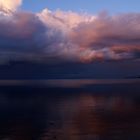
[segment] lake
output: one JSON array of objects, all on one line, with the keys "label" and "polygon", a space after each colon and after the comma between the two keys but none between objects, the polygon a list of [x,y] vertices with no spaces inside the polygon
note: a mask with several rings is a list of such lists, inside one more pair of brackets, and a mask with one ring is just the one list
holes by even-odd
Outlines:
[{"label": "lake", "polygon": [[61,79],[63,80],[0,80],[0,140],[139,140],[140,138],[140,80],[138,79],[100,80],[79,79],[71,80],[67,80]]}]

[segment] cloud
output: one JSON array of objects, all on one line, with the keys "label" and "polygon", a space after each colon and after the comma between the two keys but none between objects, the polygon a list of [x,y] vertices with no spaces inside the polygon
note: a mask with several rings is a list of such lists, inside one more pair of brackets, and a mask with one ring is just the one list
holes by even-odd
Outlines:
[{"label": "cloud", "polygon": [[[140,49],[140,13],[132,13],[116,15],[111,16],[105,13],[102,13],[98,15],[90,15],[86,13],[78,13],[70,11],[66,12],[60,10],[52,11],[45,9],[39,13],[32,13],[24,11],[20,11],[16,10],[21,3],[21,1],[16,0],[10,5],[9,1],[0,0],[1,7],[0,11],[3,12],[3,6],[12,11],[12,13],[8,14],[0,14],[0,59],[1,63],[10,61],[14,60],[39,61],[47,62],[52,61],[72,61],[91,62],[97,60],[110,60],[133,59],[139,59]],[[6,6],[10,6],[7,8]]]},{"label": "cloud", "polygon": [[[84,58],[85,60],[88,59],[92,60],[97,57],[104,59],[126,59],[135,57],[135,52],[136,52],[140,51],[140,14],[132,13],[130,14],[125,14],[113,16],[105,15],[98,15],[94,21],[86,23],[80,23],[77,27],[73,29],[71,37],[72,37],[72,40],[82,48],[82,54],[86,54]],[[87,52],[86,49],[90,53],[85,53]]]},{"label": "cloud", "polygon": [[75,27],[79,24],[83,22],[90,22],[92,21],[97,17],[89,15],[85,13],[77,13],[70,11],[64,12],[66,11],[57,10],[53,12],[47,9],[44,9],[42,12],[38,13],[39,18],[43,21],[43,23],[47,25],[48,26],[55,27],[60,29],[64,31],[66,30],[70,31],[69,30]]},{"label": "cloud", "polygon": [[[19,13],[14,13],[11,17],[7,16],[2,18],[0,18],[0,46],[1,60],[3,61],[7,61],[7,59],[9,59],[8,61],[16,58],[19,59],[20,57],[20,59],[32,57],[32,55],[35,55],[37,51],[38,53],[42,51],[42,43],[45,36],[46,28],[34,14],[28,13],[21,12],[23,13],[21,13],[17,12]],[[4,60],[3,59],[4,56]]]},{"label": "cloud", "polygon": [[[59,10],[54,12],[50,12],[47,8],[40,13],[38,15],[41,20],[47,26],[57,29],[61,30],[61,31],[67,38],[68,43],[69,42],[70,46],[66,55],[73,54],[72,56],[76,56],[78,60],[84,61],[88,61],[101,60],[99,59],[106,60],[110,60],[131,59],[135,58],[138,53],[140,50],[140,14],[138,13],[134,13],[115,15],[111,16],[106,13],[102,13],[98,15],[95,16],[86,14],[80,14],[72,12],[64,12]],[[67,48],[67,47],[66,43],[64,47],[65,48],[59,48],[58,51],[62,52],[63,49]]]},{"label": "cloud", "polygon": [[10,13],[16,11],[17,8],[22,4],[22,0],[0,0],[0,10],[1,12],[9,14]]}]

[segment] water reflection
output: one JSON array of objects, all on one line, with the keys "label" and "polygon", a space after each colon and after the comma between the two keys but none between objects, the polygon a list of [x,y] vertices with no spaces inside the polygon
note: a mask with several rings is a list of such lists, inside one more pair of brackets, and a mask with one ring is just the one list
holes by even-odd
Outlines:
[{"label": "water reflection", "polygon": [[0,99],[0,139],[3,140],[61,140],[134,140],[132,139],[139,140],[140,138],[140,96],[133,94],[126,94],[120,93],[116,94],[106,94],[106,90],[104,88],[104,94],[98,94],[90,92],[68,93],[68,89],[62,92],[57,89],[57,94],[53,93],[49,90],[40,88],[38,89],[34,87],[10,87],[2,88],[1,86]]},{"label": "water reflection", "polygon": [[[136,105],[135,99],[124,97],[119,96],[111,97],[93,96],[86,93],[81,95],[76,99],[73,99],[68,102],[66,99],[66,101],[62,101],[59,105],[60,115],[60,119],[62,116],[63,120],[61,126],[61,127],[54,129],[53,127],[53,132],[55,132],[50,136],[56,136],[56,138],[63,139],[74,140],[103,139],[103,140],[110,139],[118,139],[139,138],[140,126],[140,115],[139,110]],[[47,136],[42,140],[46,140],[49,138],[47,134]],[[46,131],[46,134],[50,133],[52,130],[48,130],[50,131]],[[61,138],[58,137],[61,136]]]}]

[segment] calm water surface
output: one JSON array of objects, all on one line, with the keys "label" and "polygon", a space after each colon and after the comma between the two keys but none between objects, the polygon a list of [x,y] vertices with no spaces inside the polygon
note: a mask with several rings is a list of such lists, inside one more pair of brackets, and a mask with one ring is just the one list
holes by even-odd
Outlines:
[{"label": "calm water surface", "polygon": [[0,140],[140,140],[140,81],[137,79],[133,80],[67,80],[25,81],[19,81],[15,80],[11,81],[0,81]]}]

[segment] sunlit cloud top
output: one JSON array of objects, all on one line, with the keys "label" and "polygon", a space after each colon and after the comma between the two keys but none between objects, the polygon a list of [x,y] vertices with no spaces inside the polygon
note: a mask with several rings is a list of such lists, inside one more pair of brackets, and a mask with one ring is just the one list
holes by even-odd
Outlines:
[{"label": "sunlit cloud top", "polygon": [[18,9],[17,8],[21,5],[22,1],[23,0],[0,0],[0,11],[3,12],[7,13],[14,12]]}]

